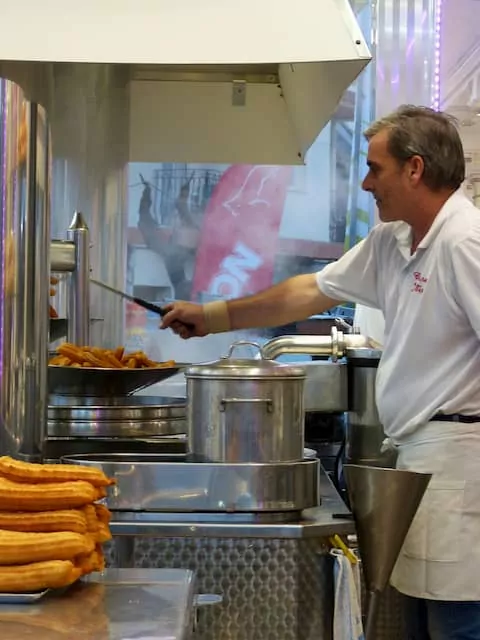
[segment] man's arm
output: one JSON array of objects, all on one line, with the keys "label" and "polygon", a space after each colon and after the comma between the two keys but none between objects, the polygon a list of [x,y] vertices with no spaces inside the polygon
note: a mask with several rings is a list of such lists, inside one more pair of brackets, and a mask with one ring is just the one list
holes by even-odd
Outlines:
[{"label": "man's arm", "polygon": [[317,283],[315,274],[305,274],[290,278],[259,293],[248,297],[229,301],[227,304],[231,327],[233,329],[243,329],[261,327],[274,327],[305,319],[315,314],[320,314],[341,302],[331,298],[321,292]]},{"label": "man's arm", "polygon": [[212,333],[218,333],[231,330],[277,326],[304,319],[314,314],[320,314],[340,302],[323,294],[318,287],[315,274],[306,274],[293,277],[254,295],[229,301],[220,301],[199,305],[187,302],[172,303],[166,307],[167,313],[160,328],[170,327],[183,338],[200,337]]},{"label": "man's arm", "polygon": [[230,330],[278,326],[306,318],[312,315],[321,313],[342,301],[358,302],[378,308],[375,247],[378,227],[371,232],[367,238],[356,245],[334,263],[329,264],[316,274],[299,275],[286,280],[257,294],[251,296],[229,301],[216,301],[201,305],[185,302],[178,302],[167,305],[162,328],[170,327],[183,338],[198,337]]}]

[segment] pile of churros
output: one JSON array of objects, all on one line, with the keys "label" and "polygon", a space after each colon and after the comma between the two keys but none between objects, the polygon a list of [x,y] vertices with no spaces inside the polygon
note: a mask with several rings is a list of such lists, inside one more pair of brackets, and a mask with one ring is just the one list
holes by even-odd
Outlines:
[{"label": "pile of churros", "polygon": [[49,360],[49,364],[52,365],[70,367],[89,367],[111,369],[134,369],[157,368],[169,368],[175,366],[175,361],[155,362],[149,359],[144,352],[140,351],[130,353],[126,353],[124,347],[119,347],[115,349],[111,350],[98,347],[79,347],[69,343],[65,342],[57,348],[57,354]]},{"label": "pile of churros", "polygon": [[114,483],[101,470],[74,465],[28,463],[0,456],[0,593],[27,593],[68,586],[84,575],[104,569],[103,543],[111,539],[109,510],[97,501],[106,497],[107,487]]}]

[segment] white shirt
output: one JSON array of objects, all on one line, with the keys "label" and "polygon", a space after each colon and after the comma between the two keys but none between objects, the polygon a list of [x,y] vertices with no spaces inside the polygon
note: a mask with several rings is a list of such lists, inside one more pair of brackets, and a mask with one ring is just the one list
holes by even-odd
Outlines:
[{"label": "white shirt", "polygon": [[433,417],[436,413],[480,415],[480,211],[458,190],[444,205],[414,255],[410,256],[411,230],[407,223],[399,222],[380,224],[371,231],[368,237],[345,254],[341,259],[317,273],[317,282],[321,291],[332,298],[360,303],[383,311],[385,319],[384,351],[377,374],[377,404],[381,421],[388,436],[399,442]]},{"label": "white shirt", "polygon": [[363,305],[357,304],[355,309],[354,320],[354,325],[359,331],[363,335],[371,339],[381,347],[384,341],[385,323],[384,317],[382,311],[378,309],[374,309]]}]

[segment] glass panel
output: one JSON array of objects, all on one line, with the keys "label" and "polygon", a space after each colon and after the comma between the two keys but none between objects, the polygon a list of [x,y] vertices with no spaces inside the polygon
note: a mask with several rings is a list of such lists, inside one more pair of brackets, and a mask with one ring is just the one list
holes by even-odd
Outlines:
[{"label": "glass panel", "polygon": [[[256,292],[295,274],[316,271],[341,256],[344,251],[366,235],[374,219],[373,203],[361,190],[366,148],[361,132],[374,116],[374,97],[373,84],[375,68],[373,62],[346,92],[334,116],[310,149],[305,166],[295,167],[230,165],[129,164],[127,289],[136,295],[161,304],[172,299],[203,301],[219,298],[231,298]],[[157,332],[158,316],[132,305],[126,309],[127,346],[146,349],[152,357],[198,360],[219,357],[234,336],[212,336],[201,341],[190,342],[187,346],[169,332]],[[332,315],[305,322],[302,326],[282,327],[275,331],[251,332],[248,337],[261,340],[279,332],[328,332],[333,320]],[[372,2],[356,1],[352,3],[368,42],[372,31]],[[346,306],[334,312],[351,317],[354,311]]]}]

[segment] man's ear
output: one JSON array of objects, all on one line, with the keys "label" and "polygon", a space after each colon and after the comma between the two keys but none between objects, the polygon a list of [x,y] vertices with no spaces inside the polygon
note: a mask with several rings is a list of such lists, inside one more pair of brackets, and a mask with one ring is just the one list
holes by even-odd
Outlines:
[{"label": "man's ear", "polygon": [[407,162],[406,168],[408,177],[413,185],[417,185],[421,180],[423,176],[425,168],[424,162],[423,158],[419,155],[413,155]]}]

